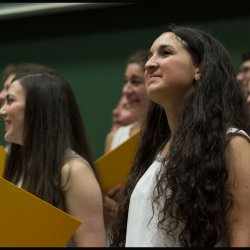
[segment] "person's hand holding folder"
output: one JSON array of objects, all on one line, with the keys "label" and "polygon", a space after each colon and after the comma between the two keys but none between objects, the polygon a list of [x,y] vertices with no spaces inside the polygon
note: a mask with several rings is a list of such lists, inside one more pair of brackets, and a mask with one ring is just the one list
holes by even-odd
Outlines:
[{"label": "person's hand holding folder", "polygon": [[118,209],[118,205],[121,199],[123,190],[124,189],[124,185],[116,185],[108,190],[107,192],[103,194],[103,202],[104,216],[105,226],[108,227],[109,225],[113,220],[115,216]]}]

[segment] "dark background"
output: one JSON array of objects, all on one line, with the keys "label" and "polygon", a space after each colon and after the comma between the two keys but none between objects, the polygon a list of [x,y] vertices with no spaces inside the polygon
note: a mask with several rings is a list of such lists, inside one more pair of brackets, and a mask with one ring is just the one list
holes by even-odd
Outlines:
[{"label": "dark background", "polygon": [[[87,132],[96,158],[103,154],[105,137],[111,126],[111,111],[116,104],[120,96],[123,82],[123,74],[128,57],[137,49],[148,49],[153,41],[163,30],[168,22],[194,25],[207,31],[220,40],[230,52],[236,72],[240,64],[242,53],[250,49],[250,23],[249,4],[245,2],[226,3],[213,1],[205,3],[198,1],[168,1],[164,3],[134,3],[116,6],[111,4],[105,7],[100,6],[95,8],[81,8],[73,10],[62,11],[58,13],[37,13],[33,15],[0,19],[0,71],[9,63],[32,62],[40,63],[53,68],[62,74],[71,84],[79,104]],[[1,133],[0,144],[5,144],[3,138],[3,123],[1,120],[0,127]],[[0,4],[0,10],[5,7]]]}]

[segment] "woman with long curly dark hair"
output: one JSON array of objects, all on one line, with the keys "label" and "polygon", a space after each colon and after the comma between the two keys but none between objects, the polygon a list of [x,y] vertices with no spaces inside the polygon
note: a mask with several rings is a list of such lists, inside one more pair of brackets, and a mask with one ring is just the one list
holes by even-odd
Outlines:
[{"label": "woman with long curly dark hair", "polygon": [[174,246],[204,247],[219,246],[250,246],[250,194],[249,190],[250,170],[249,166],[250,158],[250,124],[245,101],[241,88],[237,82],[229,54],[220,42],[205,32],[195,28],[190,27],[170,25],[153,43],[150,49],[149,58],[145,66],[145,71],[147,94],[152,101],[145,126],[142,130],[137,153],[128,180],[112,232],[111,246],[141,247]]}]

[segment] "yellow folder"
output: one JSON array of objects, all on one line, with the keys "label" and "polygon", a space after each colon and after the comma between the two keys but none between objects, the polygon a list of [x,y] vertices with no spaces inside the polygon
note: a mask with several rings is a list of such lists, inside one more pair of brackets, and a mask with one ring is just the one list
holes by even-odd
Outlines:
[{"label": "yellow folder", "polygon": [[0,177],[4,176],[3,175],[3,173],[7,157],[7,154],[5,149],[1,144],[0,147]]},{"label": "yellow folder", "polygon": [[125,184],[132,165],[135,154],[137,143],[139,136],[139,131],[137,133],[124,142],[113,150],[105,154],[95,161],[97,176],[99,180],[102,191],[106,192],[112,187],[119,184]]},{"label": "yellow folder", "polygon": [[0,177],[0,247],[64,247],[68,241],[79,226],[82,223],[77,219],[37,197],[6,180]]}]

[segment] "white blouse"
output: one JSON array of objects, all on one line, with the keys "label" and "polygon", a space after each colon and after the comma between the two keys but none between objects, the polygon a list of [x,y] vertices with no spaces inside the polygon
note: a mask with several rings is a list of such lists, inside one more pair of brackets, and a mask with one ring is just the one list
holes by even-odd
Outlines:
[{"label": "white blouse", "polygon": [[[155,160],[144,174],[140,179],[136,185],[134,189],[130,198],[130,202],[129,207],[127,225],[126,240],[125,247],[175,247],[180,246],[178,240],[178,236],[183,225],[179,225],[179,226],[174,233],[174,238],[170,236],[163,235],[162,230],[157,227],[158,217],[158,210],[156,207],[155,210],[154,217],[152,218],[153,214],[152,205],[152,197],[154,188],[156,184],[156,176],[160,169],[161,168],[162,158],[158,155]],[[231,133],[235,133],[240,134],[247,138],[250,142],[250,137],[243,131],[235,128],[231,128],[227,130],[227,134]],[[226,240],[222,239],[216,246],[226,246]]]},{"label": "white blouse", "polygon": [[130,138],[130,134],[131,128],[132,128],[134,124],[128,124],[130,125],[120,127],[116,132],[114,135],[114,136],[111,143],[111,150],[112,150],[128,139]]}]

